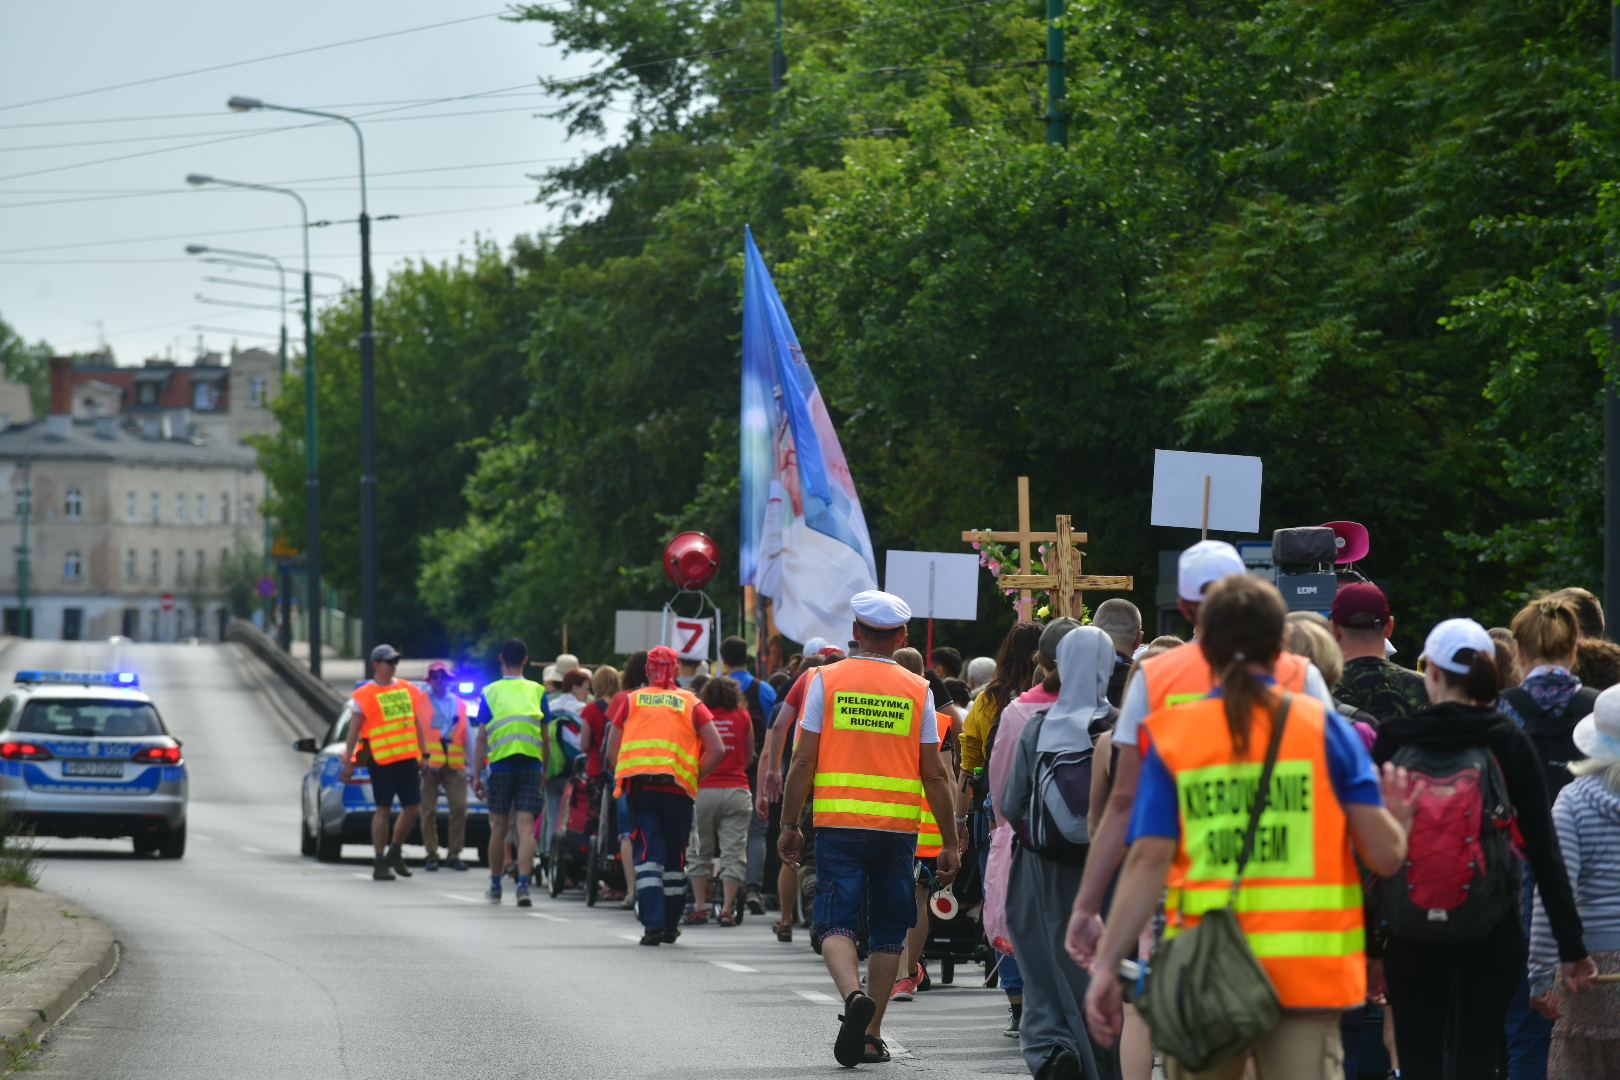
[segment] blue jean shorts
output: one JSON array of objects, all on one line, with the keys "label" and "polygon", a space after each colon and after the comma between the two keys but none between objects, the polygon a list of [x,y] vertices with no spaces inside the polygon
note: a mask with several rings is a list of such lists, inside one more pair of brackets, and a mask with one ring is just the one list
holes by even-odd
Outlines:
[{"label": "blue jean shorts", "polygon": [[815,844],[817,873],[812,912],[812,932],[818,941],[834,935],[857,939],[862,904],[865,900],[869,952],[903,953],[906,934],[916,924],[915,865],[916,834],[866,829],[830,827],[816,829]]},{"label": "blue jean shorts", "polygon": [[542,791],[543,772],[539,767],[490,770],[486,787],[488,811],[493,814],[522,813],[539,815],[543,810]]}]

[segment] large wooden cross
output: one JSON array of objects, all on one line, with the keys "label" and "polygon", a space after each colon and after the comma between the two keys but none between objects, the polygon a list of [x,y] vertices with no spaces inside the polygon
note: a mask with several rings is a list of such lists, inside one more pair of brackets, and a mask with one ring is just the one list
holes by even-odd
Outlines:
[{"label": "large wooden cross", "polygon": [[[1002,574],[997,580],[999,587],[1019,589],[1020,593],[1018,608],[1020,621],[1031,621],[1032,591],[1038,589],[1051,591],[1055,617],[1078,617],[1081,609],[1081,593],[1086,590],[1129,591],[1134,590],[1134,579],[1128,576],[1090,576],[1082,574],[1082,555],[1073,545],[1087,542],[1088,534],[1072,532],[1070,515],[1056,515],[1054,532],[1032,532],[1030,526],[1028,477],[1019,477],[1017,485],[1018,499],[1018,531],[963,531],[964,542],[1015,542],[1019,544],[1020,574]],[[1056,575],[1034,573],[1031,561],[1031,543],[1051,542],[1049,560],[1056,563]]]}]

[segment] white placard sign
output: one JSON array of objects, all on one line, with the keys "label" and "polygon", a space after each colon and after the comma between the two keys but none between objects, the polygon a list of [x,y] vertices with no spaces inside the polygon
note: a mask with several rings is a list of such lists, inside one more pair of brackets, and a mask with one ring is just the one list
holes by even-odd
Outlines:
[{"label": "white placard sign", "polygon": [[660,611],[617,610],[615,614],[615,640],[614,649],[616,653],[627,655],[659,646],[665,614]]},{"label": "white placard sign", "polygon": [[673,648],[682,660],[707,661],[710,657],[713,618],[694,618],[672,615],[668,619],[665,644]]},{"label": "white placard sign", "polygon": [[1206,476],[1209,481],[1208,529],[1247,533],[1258,533],[1262,479],[1262,459],[1257,457],[1183,452],[1156,449],[1150,524],[1154,525],[1200,529],[1203,523]]},{"label": "white placard sign", "polygon": [[978,556],[973,554],[898,550],[887,551],[885,570],[885,591],[898,595],[910,606],[914,617],[927,618],[975,620],[977,616],[978,578],[980,568]]}]

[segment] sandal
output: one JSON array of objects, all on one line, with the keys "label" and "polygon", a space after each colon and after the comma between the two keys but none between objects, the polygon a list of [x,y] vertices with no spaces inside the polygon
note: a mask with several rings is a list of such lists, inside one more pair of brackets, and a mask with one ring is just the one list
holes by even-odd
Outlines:
[{"label": "sandal", "polygon": [[773,927],[776,937],[779,942],[791,943],[793,939],[793,925],[791,921],[778,920],[773,922]]},{"label": "sandal", "polygon": [[839,1016],[840,1028],[834,1047],[834,1055],[839,1064],[847,1068],[853,1068],[865,1059],[865,1047],[867,1039],[866,1030],[876,1013],[876,1002],[857,989],[845,998],[845,1014]]},{"label": "sandal", "polygon": [[886,1043],[881,1037],[868,1034],[864,1036],[864,1042],[871,1048],[864,1051],[862,1059],[862,1064],[886,1063],[890,1061],[891,1057],[886,1047]]},{"label": "sandal", "polygon": [[718,924],[723,927],[734,927],[738,924],[734,913],[730,910],[725,910],[720,913],[718,917]]},{"label": "sandal", "polygon": [[686,925],[701,925],[706,924],[709,920],[709,910],[705,908],[694,910],[685,914],[682,919],[682,923]]},{"label": "sandal", "polygon": [[599,886],[598,895],[598,899],[602,901],[618,901],[624,899],[626,894],[622,891],[605,886]]}]

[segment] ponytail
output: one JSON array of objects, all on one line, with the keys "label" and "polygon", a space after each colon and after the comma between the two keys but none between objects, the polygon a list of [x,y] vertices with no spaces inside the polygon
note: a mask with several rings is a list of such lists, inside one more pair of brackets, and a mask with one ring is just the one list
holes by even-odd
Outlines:
[{"label": "ponytail", "polygon": [[1240,753],[1248,751],[1252,718],[1256,706],[1271,709],[1276,694],[1250,670],[1251,663],[1272,670],[1281,648],[1287,610],[1281,596],[1273,586],[1253,576],[1237,574],[1219,580],[1208,590],[1199,610],[1199,644],[1212,670],[1219,676],[1225,716],[1233,749]]},{"label": "ponytail", "polygon": [[1467,665],[1467,671],[1463,673],[1452,672],[1438,665],[1433,665],[1447,686],[1462,693],[1470,702],[1483,705],[1492,703],[1499,695],[1502,687],[1494,650],[1489,651],[1465,648],[1457,650],[1452,659],[1455,663]]}]

